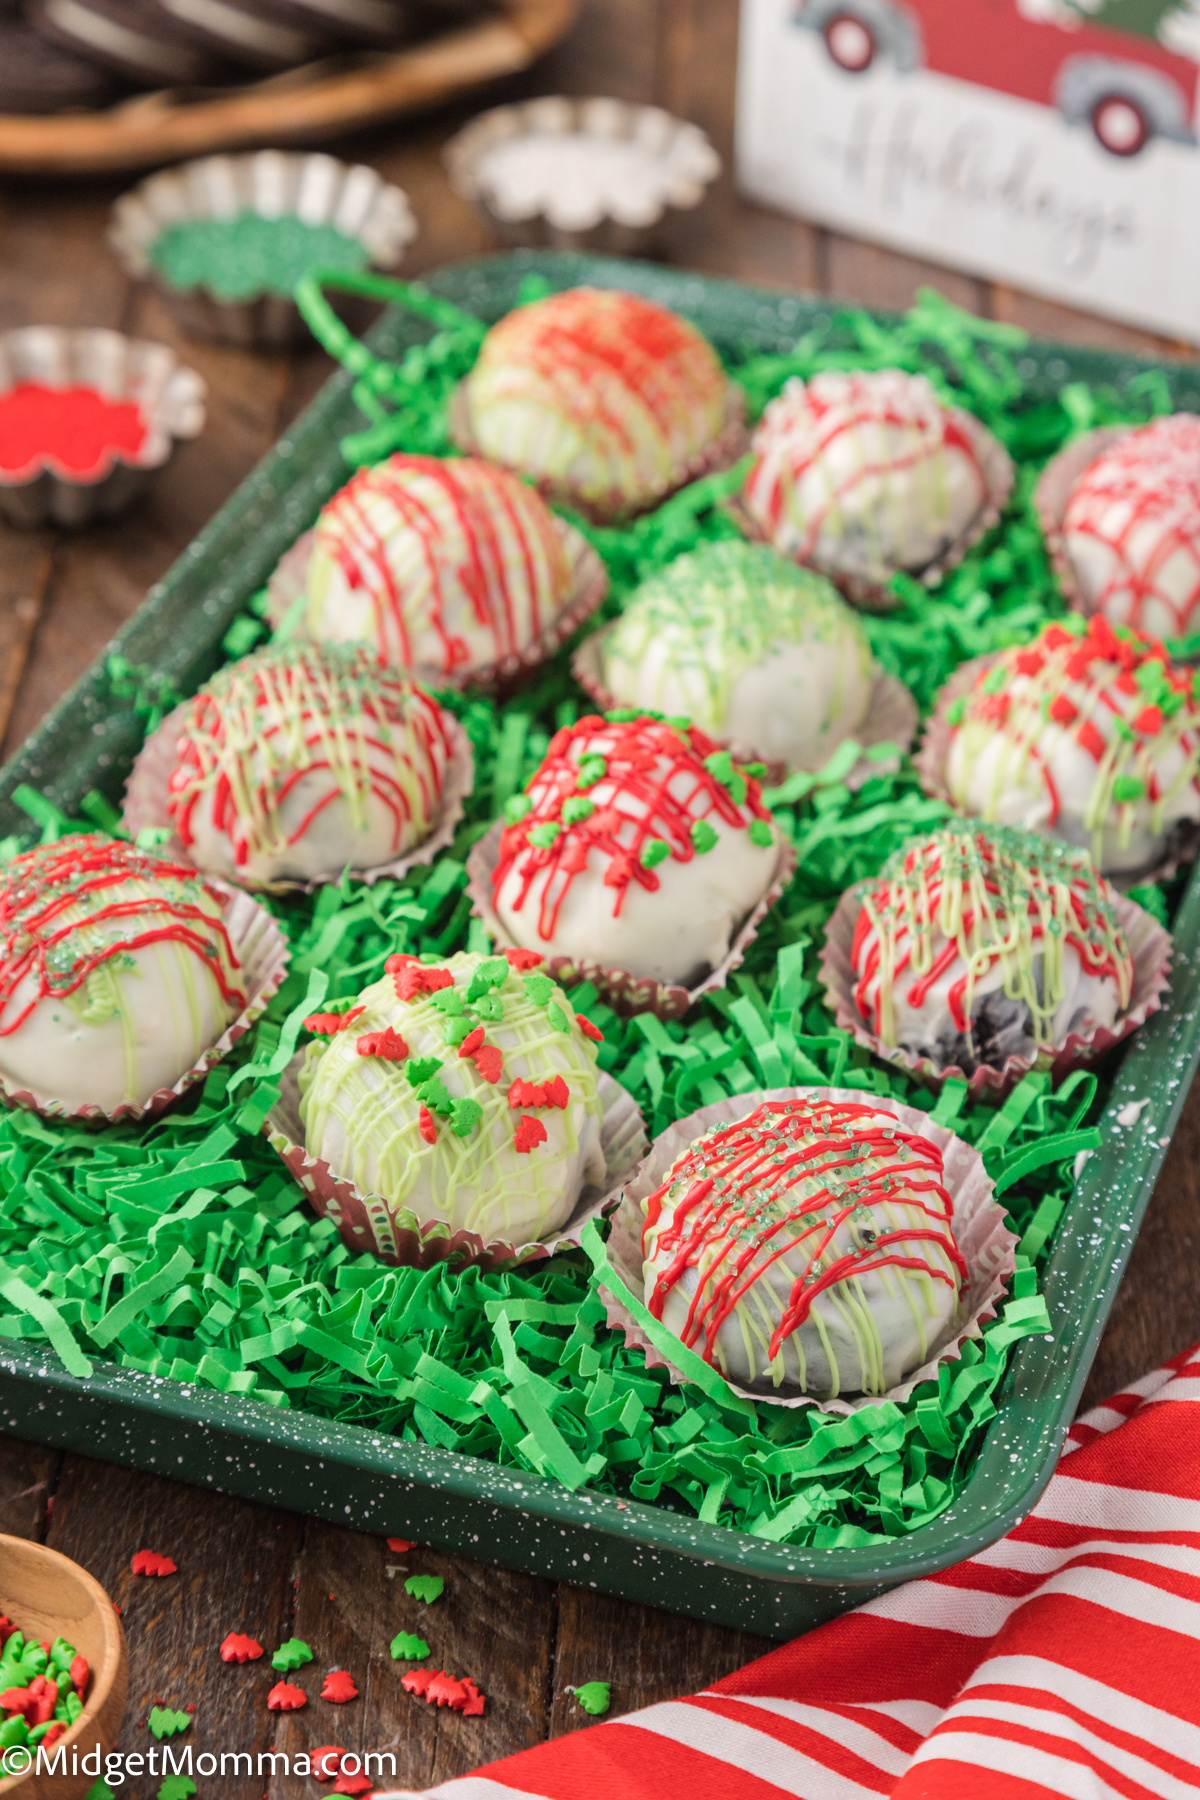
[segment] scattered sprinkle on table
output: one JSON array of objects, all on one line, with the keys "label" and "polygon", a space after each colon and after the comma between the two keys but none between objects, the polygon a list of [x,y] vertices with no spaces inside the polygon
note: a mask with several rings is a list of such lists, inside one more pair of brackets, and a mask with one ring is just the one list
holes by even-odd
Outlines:
[{"label": "scattered sprinkle on table", "polygon": [[319,1698],[339,1704],[344,1704],[357,1697],[359,1691],[350,1673],[344,1670],[333,1670],[326,1675]]},{"label": "scattered sprinkle on table", "polygon": [[281,1673],[290,1673],[313,1660],[313,1653],[309,1645],[302,1640],[293,1637],[281,1645],[274,1654],[271,1660],[272,1668]]},{"label": "scattered sprinkle on table", "polygon": [[429,1645],[418,1635],[402,1630],[393,1640],[390,1647],[391,1656],[395,1659],[402,1659],[416,1661],[428,1657],[430,1653]]},{"label": "scattered sprinkle on table", "polygon": [[184,1773],[167,1775],[157,1790],[157,1800],[188,1800],[198,1792],[196,1783]]},{"label": "scattered sprinkle on table", "polygon": [[252,1637],[247,1635],[230,1633],[220,1647],[221,1658],[226,1662],[236,1662],[240,1664],[260,1659],[264,1653],[263,1646]]},{"label": "scattered sprinkle on table", "polygon": [[449,1707],[465,1716],[480,1715],[484,1712],[485,1697],[470,1678],[454,1679],[445,1671],[433,1671],[426,1669],[409,1670],[402,1678],[401,1685],[406,1691],[424,1698],[430,1704]]},{"label": "scattered sprinkle on table", "polygon": [[192,1722],[192,1716],[186,1711],[154,1706],[149,1716],[148,1724],[151,1734],[160,1741],[186,1731]]},{"label": "scattered sprinkle on table", "polygon": [[164,1577],[177,1572],[178,1565],[170,1558],[149,1550],[141,1550],[135,1554],[132,1560],[132,1572],[136,1575]]},{"label": "scattered sprinkle on table", "polygon": [[347,1753],[343,1747],[331,1744],[315,1748],[309,1752],[310,1767],[313,1777],[319,1781],[331,1780],[340,1772],[341,1760]]},{"label": "scattered sprinkle on table", "polygon": [[386,1541],[389,1549],[393,1552],[403,1554],[416,1547],[416,1542],[397,1537],[389,1537]]},{"label": "scattered sprinkle on table", "polygon": [[307,1705],[307,1693],[296,1685],[281,1680],[271,1689],[267,1699],[268,1710],[278,1711],[296,1711]]},{"label": "scattered sprinkle on table", "polygon": [[601,1716],[608,1711],[610,1704],[610,1684],[604,1681],[594,1680],[576,1688],[568,1688],[567,1691],[573,1693],[583,1710],[593,1716]]},{"label": "scattered sprinkle on table", "polygon": [[427,1605],[434,1603],[443,1593],[445,1584],[443,1577],[429,1575],[416,1575],[406,1578],[405,1591],[411,1597],[421,1600]]}]

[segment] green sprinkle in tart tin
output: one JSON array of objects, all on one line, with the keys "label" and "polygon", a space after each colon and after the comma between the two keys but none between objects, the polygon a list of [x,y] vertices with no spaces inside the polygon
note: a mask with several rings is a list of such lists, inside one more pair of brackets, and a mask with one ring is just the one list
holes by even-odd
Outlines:
[{"label": "green sprinkle in tart tin", "polygon": [[[627,1346],[643,1349],[648,1367],[665,1367],[675,1385],[687,1380],[718,1384],[741,1399],[786,1408],[811,1407],[825,1413],[844,1415],[906,1399],[920,1382],[936,1379],[940,1365],[960,1358],[964,1341],[981,1335],[983,1325],[994,1317],[1014,1272],[1017,1237],[1007,1228],[1007,1210],[997,1201],[980,1153],[922,1111],[855,1089],[797,1087],[742,1094],[701,1108],[663,1130],[618,1194],[608,1198],[615,1204],[613,1227],[606,1248],[607,1268],[599,1283],[609,1325],[623,1331]],[[933,1344],[925,1361],[884,1393],[822,1399],[807,1395],[779,1394],[763,1386],[748,1388],[727,1380],[651,1313],[643,1301],[642,1204],[663,1182],[677,1158],[709,1130],[741,1120],[765,1103],[818,1098],[823,1102],[864,1104],[932,1144],[943,1157],[945,1185],[953,1201],[953,1231],[969,1275],[957,1310]]]},{"label": "green sprinkle in tart tin", "polygon": [[189,334],[248,347],[282,347],[308,339],[291,295],[301,276],[316,265],[353,271],[397,266],[418,228],[406,195],[364,164],[349,165],[328,155],[269,149],[241,156],[214,155],[155,174],[115,202],[107,241],[130,276],[153,281]]}]

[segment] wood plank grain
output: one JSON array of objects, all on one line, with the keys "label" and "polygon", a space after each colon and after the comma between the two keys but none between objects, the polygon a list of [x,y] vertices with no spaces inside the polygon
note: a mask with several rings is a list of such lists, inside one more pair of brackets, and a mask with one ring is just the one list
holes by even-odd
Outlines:
[{"label": "wood plank grain", "polygon": [[[194,1723],[185,1740],[170,1739],[174,1748],[189,1740],[194,1753],[256,1753],[270,1748],[276,1729],[275,1716],[266,1710],[266,1695],[276,1678],[267,1659],[286,1633],[286,1599],[305,1525],[300,1519],[265,1507],[209,1493],[142,1472],[117,1468],[71,1454],[62,1468],[48,1543],[91,1571],[121,1608],[130,1650],[130,1700],[119,1742],[124,1751],[147,1752],[155,1742],[144,1723],[155,1700],[177,1711],[195,1706]],[[223,1663],[218,1647],[229,1632],[249,1633],[265,1646],[267,1658],[244,1665]],[[133,1555],[145,1547],[175,1559],[179,1573],[163,1578],[133,1576],[130,1566]],[[255,1770],[251,1777],[226,1775],[221,1784],[222,1800],[261,1800],[265,1785]]]},{"label": "wood plank grain", "polygon": [[775,1647],[769,1640],[562,1584],[558,1590],[558,1626],[550,1736],[557,1736],[593,1723],[570,1691],[594,1680],[610,1682],[610,1717],[700,1690]]},{"label": "wood plank grain", "polygon": [[29,1444],[8,1435],[0,1434],[0,1534],[44,1542],[51,1514],[56,1482],[64,1454],[49,1447]]},{"label": "wood plank grain", "polygon": [[986,317],[990,301],[987,284],[959,271],[871,243],[831,231],[826,234],[824,287],[832,296],[887,311],[902,311],[911,305],[920,287],[932,287],[954,303]]}]

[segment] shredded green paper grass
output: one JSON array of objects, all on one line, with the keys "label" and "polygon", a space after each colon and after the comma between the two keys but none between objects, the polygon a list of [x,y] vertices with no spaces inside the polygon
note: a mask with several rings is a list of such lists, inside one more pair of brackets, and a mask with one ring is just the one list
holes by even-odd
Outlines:
[{"label": "shredded green paper grass", "polygon": [[[938,1099],[872,1058],[831,1022],[815,977],[824,927],[845,885],[876,872],[893,847],[946,815],[921,793],[910,763],[874,775],[853,793],[843,781],[858,752],[846,745],[819,776],[795,776],[768,798],[799,851],[799,871],[726,990],[706,996],[684,1022],[621,1021],[584,985],[572,997],[605,1034],[599,1061],[637,1098],[652,1134],[698,1107],[768,1086],[830,1083],[919,1105],[978,1147],[1021,1236],[1015,1287],[998,1318],[904,1403],[872,1406],[845,1418],[738,1401],[714,1373],[677,1388],[606,1327],[595,1280],[605,1266],[604,1231],[592,1228],[584,1251],[506,1272],[390,1269],[341,1245],[333,1224],[318,1220],[260,1131],[307,1014],[377,978],[395,950],[440,956],[486,942],[465,898],[467,850],[537,766],[555,729],[588,709],[563,653],[509,703],[446,695],[474,744],[478,782],[452,849],[398,883],[328,885],[312,897],[270,902],[292,940],[292,972],[262,1021],[188,1099],[151,1123],[85,1131],[14,1111],[0,1118],[0,1335],[50,1347],[74,1375],[87,1377],[97,1359],[373,1429],[685,1512],[781,1542],[829,1546],[891,1540],[940,1514],[968,1479],[983,1431],[1001,1404],[1010,1348],[1020,1337],[1050,1328],[1037,1275],[1069,1196],[1076,1156],[1097,1146],[1098,1077],[1076,1072],[1052,1093],[1045,1075],[1028,1076],[998,1110],[968,1105],[964,1085],[949,1082]],[[867,622],[876,656],[912,687],[923,707],[961,659],[1027,638],[1063,607],[1028,502],[1037,467],[1075,432],[1095,423],[1167,411],[1167,393],[1151,379],[1129,397],[1069,386],[1048,404],[1023,405],[1019,332],[970,319],[929,294],[894,328],[850,311],[782,357],[733,359],[756,413],[787,377],[835,365],[920,368],[1002,437],[1019,464],[1018,487],[1005,520],[934,593],[900,579],[896,612]],[[371,427],[345,446],[352,459],[398,448],[446,451],[445,399],[476,353],[481,327],[414,289],[404,292],[433,317],[434,336],[393,369],[321,318],[322,335],[355,369]],[[613,576],[607,612],[616,612],[640,579],[703,539],[734,534],[720,503],[737,477],[708,476],[625,529],[587,529]],[[159,678],[112,659],[112,693],[154,723],[176,699]],[[243,655],[268,635],[258,599],[227,633],[227,655]],[[79,826],[24,789],[18,795],[45,842]],[[114,827],[112,800],[92,794],[81,808],[89,826]],[[1138,896],[1162,914],[1165,896],[1149,889]]]}]

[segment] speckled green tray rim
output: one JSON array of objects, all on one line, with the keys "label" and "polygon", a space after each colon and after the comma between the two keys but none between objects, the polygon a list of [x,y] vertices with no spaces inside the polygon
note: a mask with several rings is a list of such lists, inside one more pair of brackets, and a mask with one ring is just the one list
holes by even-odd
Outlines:
[{"label": "speckled green tray rim", "polygon": [[[902,1581],[943,1569],[997,1540],[1031,1509],[1052,1471],[1200,1055],[1200,886],[1192,879],[1175,923],[1176,953],[1169,1000],[1125,1052],[1101,1126],[1102,1146],[1087,1162],[1060,1225],[1043,1286],[1055,1334],[1021,1341],[970,1482],[946,1513],[891,1545],[822,1549],[780,1545],[653,1507],[584,1491],[572,1494],[548,1479],[367,1430],[110,1366],[85,1382],[69,1376],[53,1355],[0,1339],[0,1430],[377,1532],[400,1534],[520,1569],[777,1637],[786,1637]],[[220,663],[222,634],[345,475],[337,440],[359,423],[346,375],[337,375],[150,594],[111,648],[189,692]],[[490,320],[515,304],[521,278],[532,271],[563,288],[584,281],[639,290],[687,314],[722,347],[779,352],[834,310],[828,300],[759,290],[648,264],[543,252],[472,261],[427,277],[429,287]],[[28,826],[11,795],[22,781],[39,789],[70,815],[92,787],[116,799],[141,737],[133,712],[113,710],[102,661],[65,697],[0,775],[0,837]],[[1200,368],[1033,341],[1019,370],[1036,394],[1074,380],[1123,386],[1152,367],[1163,370],[1175,406],[1200,411]],[[406,315],[387,314],[373,334],[378,350],[394,355],[426,332]]]}]

